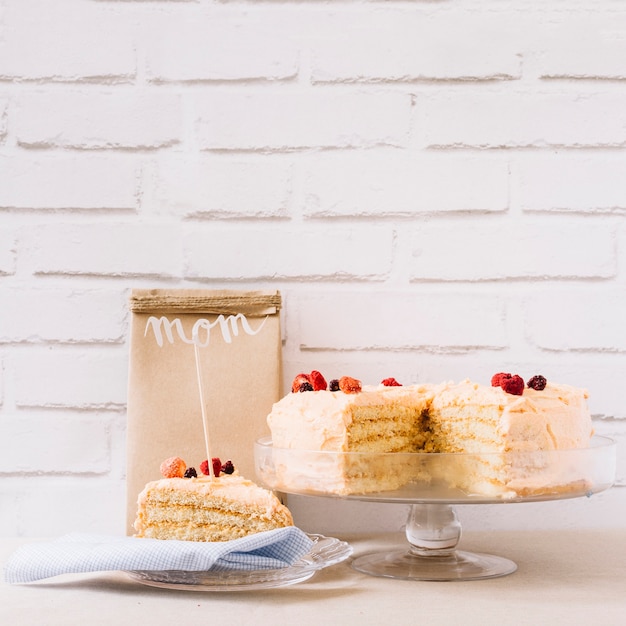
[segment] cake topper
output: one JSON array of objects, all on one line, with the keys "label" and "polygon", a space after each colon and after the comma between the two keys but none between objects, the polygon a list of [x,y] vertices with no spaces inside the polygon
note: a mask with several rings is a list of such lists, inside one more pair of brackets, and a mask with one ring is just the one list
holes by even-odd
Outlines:
[{"label": "cake topper", "polygon": [[[196,369],[199,391],[201,409],[201,413],[206,451],[207,455],[207,459],[212,459],[208,423],[201,372],[199,353],[199,347],[197,343],[194,343],[194,349]],[[214,478],[215,474],[212,463],[208,463],[209,477]]]}]

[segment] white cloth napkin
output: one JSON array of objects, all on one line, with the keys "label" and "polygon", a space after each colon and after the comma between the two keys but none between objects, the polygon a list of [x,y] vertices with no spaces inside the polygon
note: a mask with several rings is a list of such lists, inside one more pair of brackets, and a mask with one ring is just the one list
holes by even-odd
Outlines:
[{"label": "white cloth napkin", "polygon": [[49,542],[38,542],[24,545],[13,554],[5,566],[5,580],[9,583],[26,583],[63,574],[123,570],[163,570],[208,571],[275,569],[290,566],[308,553],[314,542],[302,531],[294,526],[251,535],[227,542],[200,542],[173,540],[164,540],[84,534],[70,534]]}]

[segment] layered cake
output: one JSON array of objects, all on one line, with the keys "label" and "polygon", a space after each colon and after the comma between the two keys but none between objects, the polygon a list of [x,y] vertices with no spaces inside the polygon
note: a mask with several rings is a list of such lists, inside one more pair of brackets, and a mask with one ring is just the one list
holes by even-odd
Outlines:
[{"label": "layered cake", "polygon": [[[303,383],[302,393],[297,377],[291,392],[274,405],[268,419],[274,450],[273,454],[279,481],[277,488],[287,486],[298,489],[345,494],[397,489],[411,477],[409,468],[397,464],[396,459],[380,454],[373,463],[372,453],[411,452],[426,448],[428,441],[428,433],[425,421],[432,396],[431,386],[414,386],[384,385],[362,388],[359,381],[346,377],[332,382],[330,389],[325,388],[325,381],[318,372],[313,372],[315,389],[308,383]],[[356,452],[364,454],[315,454],[316,451],[335,452]],[[303,452],[297,455],[289,454],[294,449]],[[288,450],[284,455],[280,449]]]},{"label": "layered cake", "polygon": [[290,512],[273,493],[238,475],[232,464],[228,462],[222,465],[219,459],[213,458],[211,472],[206,461],[201,464],[201,477],[194,468],[188,468],[180,457],[172,457],[161,464],[162,479],[148,483],[138,497],[138,508],[135,523],[136,537],[198,541],[228,541],[252,534],[294,525]]},{"label": "layered cake", "polygon": [[[293,381],[292,392],[275,404],[267,419],[271,432],[277,484],[272,486],[278,489],[346,494],[392,490],[410,482],[439,482],[473,495],[513,497],[579,489],[582,485],[572,484],[570,466],[555,462],[555,451],[588,448],[593,429],[585,390],[549,382],[542,376],[534,376],[525,383],[521,377],[507,373],[493,375],[491,386],[470,382],[402,386],[393,379],[387,379],[377,386],[362,386],[360,381],[346,377],[327,383],[318,371],[309,374],[301,374]],[[404,452],[425,454],[389,455]],[[441,453],[430,458],[427,453]]]}]

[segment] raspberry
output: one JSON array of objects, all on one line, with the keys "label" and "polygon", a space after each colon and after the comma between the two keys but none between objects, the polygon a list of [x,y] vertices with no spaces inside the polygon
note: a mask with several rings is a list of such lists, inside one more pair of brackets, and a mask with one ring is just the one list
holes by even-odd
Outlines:
[{"label": "raspberry", "polygon": [[504,380],[501,385],[502,389],[507,393],[514,395],[522,395],[524,390],[525,385],[523,379],[517,375],[513,375],[513,376]]},{"label": "raspberry", "polygon": [[495,387],[502,386],[502,382],[507,379],[509,379],[513,376],[509,373],[498,373],[493,375],[491,379],[491,385]]},{"label": "raspberry", "polygon": [[222,464],[220,459],[216,457],[212,458],[212,463],[214,475],[217,477],[220,475],[221,469]]},{"label": "raspberry", "polygon": [[224,474],[228,474],[229,475],[234,473],[235,469],[233,464],[232,461],[228,460],[228,461],[222,465],[221,470]]},{"label": "raspberry", "polygon": [[[221,469],[221,462],[219,458],[213,456],[212,463],[213,473],[215,477],[219,476]],[[208,460],[204,460],[200,465],[201,472],[205,475],[210,475],[208,464]]]},{"label": "raspberry", "polygon": [[300,386],[304,383],[311,383],[310,378],[308,374],[300,373],[294,379],[292,383],[292,392],[296,392],[300,391]]},{"label": "raspberry", "polygon": [[327,383],[325,379],[321,373],[317,370],[313,370],[309,376],[310,382],[312,386],[315,391],[323,390],[327,390]]},{"label": "raspberry", "polygon": [[387,386],[403,386],[398,382],[397,382],[395,378],[391,377],[392,378],[386,378],[382,380],[382,385]]},{"label": "raspberry", "polygon": [[300,392],[302,392],[313,391],[314,389],[313,385],[309,382],[302,382],[298,390]]},{"label": "raspberry", "polygon": [[339,386],[342,391],[347,394],[356,393],[360,392],[362,388],[360,381],[354,378],[346,376],[344,376],[339,379]]},{"label": "raspberry", "polygon": [[340,390],[339,381],[338,379],[332,379],[329,383],[329,390],[332,392],[336,392]]},{"label": "raspberry", "polygon": [[184,477],[186,469],[186,465],[183,459],[179,457],[170,457],[162,462],[160,466],[160,473],[166,478]]},{"label": "raspberry", "polygon": [[534,375],[527,383],[528,387],[538,391],[545,389],[547,382],[546,378],[541,375]]},{"label": "raspberry", "polygon": [[196,468],[190,467],[188,468],[187,468],[184,474],[184,478],[193,478],[197,477],[197,473],[195,469]]}]

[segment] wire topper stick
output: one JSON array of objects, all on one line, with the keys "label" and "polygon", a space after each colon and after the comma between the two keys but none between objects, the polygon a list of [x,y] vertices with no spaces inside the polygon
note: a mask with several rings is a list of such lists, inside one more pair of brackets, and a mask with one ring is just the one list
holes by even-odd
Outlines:
[{"label": "wire topper stick", "polygon": [[212,457],[210,449],[210,442],[208,422],[206,411],[203,387],[200,364],[199,351],[198,345],[194,341],[194,349],[197,375],[200,398],[201,410],[207,458],[208,471],[211,478],[215,477],[213,468]]}]

